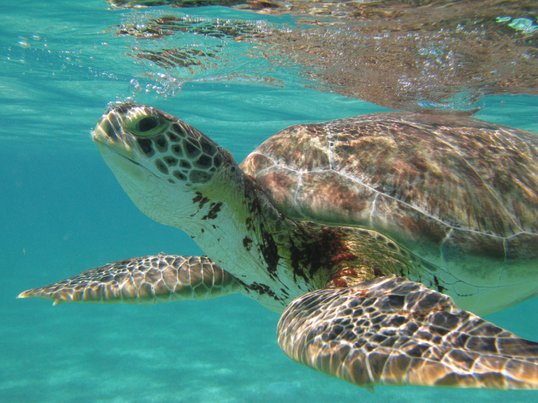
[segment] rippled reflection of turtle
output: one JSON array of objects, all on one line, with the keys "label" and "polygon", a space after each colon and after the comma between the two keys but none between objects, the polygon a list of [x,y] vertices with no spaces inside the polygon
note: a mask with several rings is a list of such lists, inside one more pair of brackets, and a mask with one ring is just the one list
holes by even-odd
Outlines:
[{"label": "rippled reflection of turtle", "polygon": [[[177,49],[170,49],[170,40],[165,41],[167,49],[155,49],[157,42],[153,42],[149,56],[137,40],[132,53],[134,57],[152,60],[166,69],[183,68],[182,50],[198,40],[181,41],[185,32],[250,42],[254,49],[235,49],[235,55],[246,51],[249,56],[279,66],[300,66],[301,74],[323,89],[329,87],[335,92],[369,101],[392,109],[419,110],[426,108],[441,108],[455,110],[473,110],[480,96],[492,94],[538,94],[538,59],[535,55],[538,44],[538,30],[535,22],[536,0],[505,1],[499,0],[477,0],[470,2],[446,0],[336,1],[314,0],[310,1],[298,0],[191,1],[173,0],[108,0],[117,6],[130,7],[163,4],[178,7],[213,4],[270,14],[290,14],[296,18],[296,23],[276,25],[266,22],[258,27],[248,14],[245,19],[193,21],[191,17],[151,17],[143,23],[121,25],[118,34],[154,38],[178,33]],[[231,68],[235,74],[252,77],[272,76],[271,71],[251,73],[251,65],[245,65],[242,58],[221,55],[213,61],[223,66],[236,59],[241,63]],[[216,49],[211,49],[211,53],[221,53]]]},{"label": "rippled reflection of turtle", "polygon": [[186,230],[209,257],[184,257],[160,254],[111,263],[45,287],[24,291],[19,297],[46,297],[58,302],[81,301],[149,301],[213,297],[240,291],[274,310],[284,311],[278,326],[279,345],[295,360],[362,386],[378,383],[509,388],[538,388],[538,345],[520,338],[456,306],[448,294],[463,308],[482,313],[500,308],[536,294],[537,264],[537,143],[534,135],[466,118],[398,113],[376,114],[318,124],[299,125],[283,130],[259,146],[239,168],[230,154],[193,127],[151,107],[124,104],[113,106],[102,118],[92,136],[125,191],[145,214],[159,222]]}]

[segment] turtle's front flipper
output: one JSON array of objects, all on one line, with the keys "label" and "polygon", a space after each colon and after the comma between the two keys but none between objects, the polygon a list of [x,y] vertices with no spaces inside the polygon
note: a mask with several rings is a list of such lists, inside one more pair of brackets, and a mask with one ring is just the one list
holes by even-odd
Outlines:
[{"label": "turtle's front flipper", "polygon": [[538,344],[521,338],[455,306],[450,297],[403,278],[382,277],[351,287],[322,289],[310,292],[294,300],[282,315],[278,325],[278,341],[283,350],[292,358],[309,366],[359,385],[389,384],[438,385],[466,387],[504,388],[538,388]]},{"label": "turtle's front flipper", "polygon": [[212,298],[241,291],[242,287],[238,280],[205,257],[193,256],[189,257],[160,254],[155,256],[147,256],[129,259],[108,264],[86,271],[74,276],[43,287],[28,290],[19,294],[19,298],[39,297],[54,300],[54,304],[65,302],[152,302],[180,299],[197,299]]}]

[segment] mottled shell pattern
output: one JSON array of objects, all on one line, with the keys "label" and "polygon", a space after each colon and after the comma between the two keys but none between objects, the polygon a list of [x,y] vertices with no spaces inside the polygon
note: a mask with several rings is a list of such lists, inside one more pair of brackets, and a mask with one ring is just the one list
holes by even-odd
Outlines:
[{"label": "mottled shell pattern", "polygon": [[402,113],[382,113],[322,123],[297,125],[281,131],[260,145],[242,164],[244,171],[258,180],[279,207],[292,217],[340,225],[356,225],[368,227],[388,235],[425,257],[437,256],[442,262],[471,255],[506,260],[535,259],[538,255],[538,136],[532,133],[495,125],[462,116]]}]

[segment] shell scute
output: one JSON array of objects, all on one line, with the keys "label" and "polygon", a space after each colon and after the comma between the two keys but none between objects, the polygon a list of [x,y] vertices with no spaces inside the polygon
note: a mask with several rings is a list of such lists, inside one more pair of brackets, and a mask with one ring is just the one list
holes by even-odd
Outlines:
[{"label": "shell scute", "polygon": [[[350,179],[343,177],[334,171],[329,170],[322,172],[307,172],[301,175],[301,187],[297,193],[295,199],[295,204],[303,217],[317,217],[319,221],[344,223],[348,222],[367,221],[370,213],[375,195],[374,191],[363,186],[359,186]],[[330,199],[326,195],[331,195]]]}]

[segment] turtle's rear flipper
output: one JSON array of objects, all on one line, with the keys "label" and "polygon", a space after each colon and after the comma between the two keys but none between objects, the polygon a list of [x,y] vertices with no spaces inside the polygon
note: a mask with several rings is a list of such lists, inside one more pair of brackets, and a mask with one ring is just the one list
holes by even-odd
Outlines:
[{"label": "turtle's rear flipper", "polygon": [[294,300],[282,315],[278,325],[278,342],[289,356],[301,363],[359,385],[390,384],[433,385],[492,388],[538,388],[538,344],[521,338],[455,306],[450,297],[403,278],[382,277],[352,287],[320,289],[306,294]]},{"label": "turtle's rear flipper", "polygon": [[215,264],[209,258],[194,256],[188,257],[160,254],[155,256],[147,256],[129,259],[108,264],[86,271],[74,276],[43,287],[31,289],[19,294],[19,298],[39,297],[54,300],[54,304],[65,302],[152,302],[180,299],[200,299],[216,297],[240,291],[241,285],[234,277]]}]

